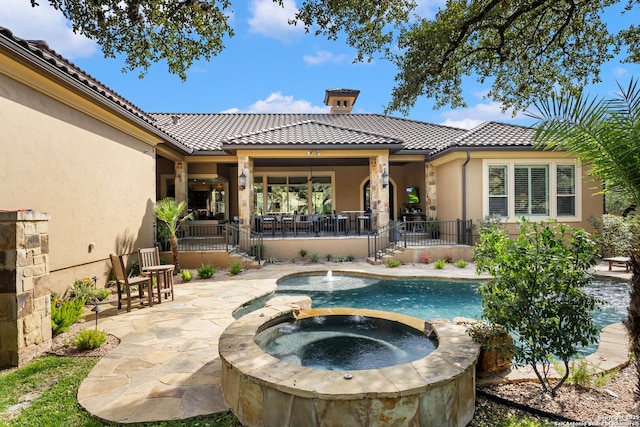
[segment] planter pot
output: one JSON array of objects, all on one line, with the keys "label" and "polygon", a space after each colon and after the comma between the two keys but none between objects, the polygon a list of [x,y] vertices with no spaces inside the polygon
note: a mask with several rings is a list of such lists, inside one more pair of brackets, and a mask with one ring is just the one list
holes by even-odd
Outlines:
[{"label": "planter pot", "polygon": [[476,367],[476,375],[479,377],[487,376],[497,372],[503,371],[510,368],[512,360],[513,350],[513,341],[509,335],[508,337],[496,338],[487,343],[487,348],[481,347],[480,353]]}]

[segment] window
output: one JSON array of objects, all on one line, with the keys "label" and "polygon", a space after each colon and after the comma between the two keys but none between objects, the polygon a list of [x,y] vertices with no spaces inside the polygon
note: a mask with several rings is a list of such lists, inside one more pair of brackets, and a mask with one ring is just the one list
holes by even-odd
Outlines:
[{"label": "window", "polygon": [[489,214],[492,215],[508,216],[508,194],[507,187],[508,183],[507,178],[507,165],[489,165]]},{"label": "window", "polygon": [[525,166],[515,165],[514,170],[515,202],[515,212],[516,216],[520,216],[549,215],[548,196],[548,166]]},{"label": "window", "polygon": [[484,213],[490,215],[497,215],[513,220],[521,216],[538,217],[579,217],[579,188],[577,184],[580,177],[577,165],[557,162],[530,162],[523,164],[512,162],[505,162],[493,163],[488,159],[485,163],[485,175],[486,179],[484,205]]},{"label": "window", "polygon": [[332,203],[332,176],[314,175],[312,182],[306,175],[290,176],[277,175],[267,176],[255,175],[254,180],[254,215],[261,215],[269,213],[291,213],[306,214],[331,212],[333,208]]},{"label": "window", "polygon": [[557,216],[574,216],[576,213],[576,198],[575,165],[558,165],[556,177],[557,182],[556,186],[557,208]]}]

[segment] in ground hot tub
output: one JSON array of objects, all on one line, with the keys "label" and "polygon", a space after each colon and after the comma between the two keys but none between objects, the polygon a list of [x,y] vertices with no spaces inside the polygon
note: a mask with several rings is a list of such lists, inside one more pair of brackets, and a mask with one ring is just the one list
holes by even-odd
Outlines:
[{"label": "in ground hot tub", "polygon": [[[284,306],[273,305],[240,318],[229,326],[221,336],[219,346],[222,363],[222,386],[225,399],[243,425],[280,427],[287,426],[369,426],[392,425],[440,426],[465,426],[472,419],[475,406],[475,366],[479,349],[466,333],[465,328],[446,321],[425,321],[400,314],[371,310],[345,308],[299,310]],[[413,357],[399,362],[394,358],[406,350],[396,345],[393,338],[356,334],[365,347],[380,350],[386,360],[380,367],[340,366],[326,359],[320,367],[315,350],[323,351],[322,339],[338,337],[338,350],[350,347],[344,343],[344,337],[355,339],[349,330],[336,333],[323,325],[336,323],[344,326],[343,320],[355,317],[366,323],[381,325],[383,335],[408,333],[413,336],[422,336],[426,351],[424,356]],[[262,349],[256,340],[269,342],[281,335],[272,332],[280,328],[294,327],[296,321],[322,324],[317,339],[304,338],[298,352],[274,355]],[[353,354],[337,355],[333,359],[349,358]],[[307,357],[314,360],[307,366],[303,366]],[[325,341],[330,347],[337,343]]]}]

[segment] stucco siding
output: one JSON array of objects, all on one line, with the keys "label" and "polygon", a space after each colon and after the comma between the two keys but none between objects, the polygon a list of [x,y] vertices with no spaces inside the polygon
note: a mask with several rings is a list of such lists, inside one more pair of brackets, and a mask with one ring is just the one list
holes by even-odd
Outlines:
[{"label": "stucco siding", "polygon": [[104,286],[108,269],[108,255],[113,252],[126,253],[153,243],[153,207],[155,200],[155,152],[153,147],[80,112],[4,76],[0,75],[0,125],[2,129],[0,165],[0,210],[28,209],[51,214],[50,229],[50,261],[52,290],[62,291],[77,278],[97,275]]}]

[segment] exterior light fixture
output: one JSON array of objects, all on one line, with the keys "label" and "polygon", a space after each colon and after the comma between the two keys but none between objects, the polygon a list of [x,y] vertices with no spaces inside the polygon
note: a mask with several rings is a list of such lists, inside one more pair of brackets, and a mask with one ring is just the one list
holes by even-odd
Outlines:
[{"label": "exterior light fixture", "polygon": [[387,172],[386,167],[383,171],[382,176],[381,174],[383,188],[384,188],[388,187],[389,183],[389,175]]},{"label": "exterior light fixture", "polygon": [[244,172],[244,169],[239,177],[239,185],[241,190],[245,190],[246,188],[246,181],[247,177]]},{"label": "exterior light fixture", "polygon": [[102,311],[102,307],[96,301],[94,307],[90,310],[93,312],[95,312],[96,316],[95,321],[96,319],[96,323],[95,327],[97,331],[98,324],[98,320],[99,312]]}]

